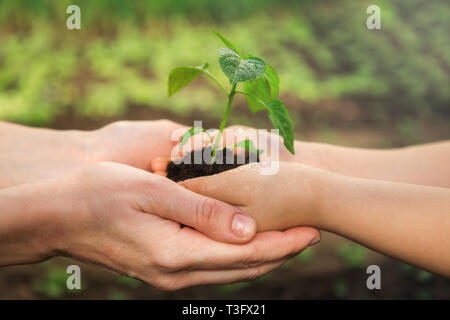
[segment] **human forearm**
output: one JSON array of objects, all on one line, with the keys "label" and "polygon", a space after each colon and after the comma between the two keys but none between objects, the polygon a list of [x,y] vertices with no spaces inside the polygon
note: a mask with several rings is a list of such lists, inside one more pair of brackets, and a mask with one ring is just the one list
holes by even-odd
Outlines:
[{"label": "human forearm", "polygon": [[320,184],[320,207],[317,217],[316,226],[323,229],[339,234],[383,253],[407,262],[450,277],[450,190],[443,188],[352,178],[334,174],[329,174]]},{"label": "human forearm", "polygon": [[60,177],[66,174],[87,166],[90,162],[92,157],[94,136],[92,132],[85,132],[72,130],[68,131],[37,128],[32,128],[14,124],[0,122],[0,189],[9,187],[42,179],[55,178]]},{"label": "human forearm", "polygon": [[31,263],[41,261],[50,257],[56,253],[60,240],[58,222],[58,213],[61,213],[63,207],[62,203],[69,204],[56,193],[61,190],[61,185],[56,185],[56,181],[47,181],[13,187],[0,190],[0,266],[16,264]]},{"label": "human forearm", "polygon": [[353,177],[435,186],[446,187],[450,187],[450,165],[450,142],[443,142],[396,149],[381,150],[344,147],[318,143],[312,143],[296,141],[295,143],[296,155],[290,157],[285,161],[293,161]]},{"label": "human forearm", "polygon": [[435,272],[450,276],[450,189],[443,188],[356,178],[346,176],[296,163],[280,162],[279,171],[273,175],[262,175],[260,169],[264,167],[257,163],[244,166],[215,175],[186,180],[180,184],[192,191],[230,203],[237,205],[254,218],[259,231],[282,230],[297,226],[310,226],[329,231],[343,236],[386,254]]},{"label": "human forearm", "polygon": [[[253,238],[256,227],[249,217],[235,223],[234,218],[245,214],[238,209],[224,203],[195,194],[167,179],[132,167],[114,163],[100,163],[61,179],[47,180],[0,190],[0,266],[37,262],[58,254],[94,263],[147,282],[163,289],[172,290],[200,284],[223,283],[252,279],[280,266],[291,256],[302,250],[318,237],[318,231],[312,228],[300,227],[284,232],[260,233]],[[179,228],[181,223],[193,228]]]},{"label": "human forearm", "polygon": [[184,130],[182,125],[166,120],[159,120],[155,121],[120,121],[112,123],[100,129],[91,131],[65,130],[57,130],[38,128],[31,128],[19,125],[11,124],[0,121],[0,189],[43,179],[60,178],[96,163],[104,161],[109,161],[121,163],[146,170],[150,170],[150,162],[157,157],[169,157],[173,147],[176,142],[172,140],[172,134],[177,130]]}]

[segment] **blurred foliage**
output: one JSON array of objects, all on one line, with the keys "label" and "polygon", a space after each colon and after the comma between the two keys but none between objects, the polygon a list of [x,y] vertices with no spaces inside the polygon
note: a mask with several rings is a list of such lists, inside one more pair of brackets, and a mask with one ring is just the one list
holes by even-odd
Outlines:
[{"label": "blurred foliage", "polygon": [[221,295],[230,295],[235,293],[245,288],[252,287],[256,286],[254,285],[262,284],[266,283],[270,281],[272,277],[272,273],[268,273],[253,280],[240,282],[224,285],[215,286],[215,291]]},{"label": "blurred foliage", "polygon": [[[283,99],[289,98],[287,106],[293,109],[306,105],[321,107],[323,101],[332,101],[327,108],[338,109],[343,101],[354,101],[368,120],[383,121],[398,114],[409,118],[398,124],[398,133],[414,140],[415,122],[408,120],[423,116],[448,114],[449,101],[450,42],[447,34],[449,29],[450,7],[447,1],[408,0],[379,1],[383,31],[370,31],[365,27],[366,9],[371,1],[351,1],[237,0],[231,1],[217,0],[76,1],[17,0],[0,2],[0,118],[30,124],[43,125],[72,108],[76,115],[93,118],[124,115],[130,105],[166,109],[174,113],[184,114],[194,109],[205,110],[219,117],[223,109],[221,92],[214,89],[206,78],[195,81],[196,90],[185,90],[168,101],[166,89],[168,71],[175,66],[211,62],[211,69],[226,84],[226,80],[219,71],[214,52],[222,45],[209,30],[212,24],[247,52],[260,56],[270,62],[280,74]],[[65,26],[66,8],[71,3],[81,5],[82,30],[67,30]]]},{"label": "blurred foliage", "polygon": [[71,295],[79,293],[83,291],[83,289],[77,289],[69,290],[67,287],[67,280],[70,275],[66,273],[65,269],[61,267],[52,265],[48,263],[44,265],[43,263],[39,264],[46,269],[44,275],[35,279],[32,285],[34,292],[38,293],[44,297],[52,299],[61,298],[67,295]]},{"label": "blurred foliage", "polygon": [[250,282],[239,282],[231,284],[216,286],[215,289],[216,292],[222,295],[230,295],[235,293],[249,286],[250,286]]},{"label": "blurred foliage", "polygon": [[112,291],[108,293],[107,298],[109,300],[125,300],[129,299],[128,295],[124,292],[119,290],[112,290]]},{"label": "blurred foliage", "polygon": [[334,281],[332,290],[333,294],[336,298],[343,299],[347,297],[349,289],[348,280],[344,278],[338,278]]},{"label": "blurred foliage", "polygon": [[301,267],[297,264],[307,264],[313,261],[315,254],[314,249],[313,247],[309,247],[307,248],[284,264],[281,268],[287,268],[292,266],[295,268],[299,268]]},{"label": "blurred foliage", "polygon": [[427,283],[433,280],[436,277],[431,273],[426,271],[407,264],[402,264],[401,269],[402,273],[411,278],[415,281],[422,283]]},{"label": "blurred foliage", "polygon": [[433,293],[432,286],[433,282],[437,277],[431,273],[426,271],[407,264],[403,264],[399,267],[406,281],[413,282],[417,284],[416,288],[414,290],[414,298],[423,300],[426,299],[433,299]]},{"label": "blurred foliage", "polygon": [[299,261],[303,263],[308,263],[312,261],[314,257],[314,249],[310,247],[309,247],[304,250],[298,255],[297,255],[295,260]]},{"label": "blurred foliage", "polygon": [[337,249],[337,253],[340,259],[349,267],[364,267],[364,263],[367,257],[368,253],[368,249],[358,244],[350,242],[345,242],[338,245]]},{"label": "blurred foliage", "polygon": [[141,281],[130,277],[124,276],[118,276],[117,279],[117,283],[122,286],[128,288],[134,289],[139,287],[144,283]]}]

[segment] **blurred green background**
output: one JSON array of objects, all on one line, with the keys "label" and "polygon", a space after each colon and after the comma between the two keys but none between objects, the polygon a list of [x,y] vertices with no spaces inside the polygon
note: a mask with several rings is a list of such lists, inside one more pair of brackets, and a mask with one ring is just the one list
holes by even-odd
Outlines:
[{"label": "blurred green background", "polygon": [[[209,61],[212,70],[223,83],[227,83],[217,64],[217,49],[224,45],[209,30],[214,26],[246,53],[262,57],[278,71],[281,81],[281,97],[292,115],[297,139],[302,139],[365,147],[393,147],[450,138],[450,22],[450,6],[447,0],[358,0],[323,1],[265,0],[148,0],[141,1],[99,0],[92,1],[40,0],[2,0],[0,4],[0,119],[31,125],[61,128],[92,129],[118,119],[155,119],[164,117],[190,125],[194,119],[203,119],[207,127],[217,127],[225,102],[223,95],[209,80],[201,78],[172,98],[167,97],[167,76],[171,68],[184,65],[200,65]],[[0,298],[196,298],[450,298],[449,281],[384,257],[337,237],[326,234],[320,247],[307,250],[285,267],[260,280],[243,284],[187,289],[177,293],[162,293],[130,278],[116,278],[100,269],[87,266],[86,289],[76,293],[64,289],[64,268],[69,262],[56,259],[42,265],[5,268],[0,271]],[[369,292],[365,287],[365,267],[373,261],[382,264],[393,289],[386,288],[380,292]],[[229,123],[263,127],[271,126],[263,114],[251,115],[242,99],[237,99]],[[371,3],[381,6],[382,30],[368,30],[366,9]],[[66,9],[71,3],[81,6],[81,30],[68,30]]]}]

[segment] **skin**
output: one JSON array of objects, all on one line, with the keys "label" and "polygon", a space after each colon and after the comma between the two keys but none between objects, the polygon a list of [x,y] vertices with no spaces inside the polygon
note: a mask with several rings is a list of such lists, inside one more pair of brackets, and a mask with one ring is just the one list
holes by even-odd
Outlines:
[{"label": "skin", "polygon": [[[56,255],[68,256],[98,264],[120,273],[140,279],[164,290],[174,290],[193,285],[215,283],[227,283],[255,278],[280,266],[291,256],[297,253],[319,237],[317,230],[308,227],[296,228],[283,232],[267,232],[258,234],[253,240],[244,244],[231,244],[215,241],[198,231],[187,227],[181,228],[180,224],[169,219],[183,208],[186,222],[195,221],[197,225],[214,230],[214,223],[228,223],[210,218],[227,211],[231,206],[218,202],[205,201],[205,197],[194,194],[165,178],[125,165],[114,163],[100,163],[61,179],[49,179],[1,190],[0,239],[2,250],[0,254],[0,265],[7,265],[37,262]],[[168,201],[154,201],[162,198]],[[223,208],[215,208],[216,204]]]},{"label": "skin", "polygon": [[[450,175],[446,166],[438,166],[448,155],[448,142],[391,152],[400,157],[393,165],[384,164],[374,168],[382,173],[382,178],[388,178],[392,181],[386,181],[348,176],[295,163],[280,162],[279,173],[269,176],[260,174],[260,164],[251,164],[216,175],[188,180],[180,183],[189,190],[233,204],[254,217],[258,226],[258,231],[279,230],[295,226],[304,225],[312,226],[344,236],[380,252],[450,278],[450,218],[450,188]],[[362,154],[357,160],[353,174],[369,175],[370,169],[362,172],[357,164],[366,156],[366,150],[361,150]],[[419,162],[414,157],[409,164],[406,155],[418,156],[423,162]],[[342,171],[349,172],[352,166],[346,166]],[[419,155],[423,151],[429,151],[428,156]],[[398,168],[400,162],[408,168]],[[372,158],[368,155],[368,163],[372,163]],[[358,150],[354,150],[350,153],[358,154]],[[347,149],[341,157],[348,153]],[[441,170],[438,174],[433,170]],[[420,168],[421,172],[415,172]]]},{"label": "skin", "polygon": [[171,138],[172,133],[177,130],[183,130],[184,126],[167,120],[159,120],[157,121],[121,121],[110,124],[98,130],[88,131],[70,130],[66,131],[41,128],[33,128],[4,122],[0,122],[0,180],[0,188],[8,187],[43,179],[63,177],[68,173],[85,168],[93,164],[104,161],[118,162],[146,170],[150,169],[150,162],[157,157],[168,157],[175,143]]},{"label": "skin", "polygon": [[[141,279],[161,289],[174,290],[193,285],[212,283],[226,283],[251,279],[277,268],[291,256],[320,240],[320,234],[316,229],[305,227],[279,232],[268,232],[255,235],[256,227],[254,220],[241,210],[223,202],[196,194],[161,176],[147,172],[157,157],[168,157],[175,142],[171,138],[173,130],[184,128],[180,125],[166,120],[138,122],[117,122],[95,131],[61,131],[31,128],[0,122],[0,243],[0,266],[39,262],[58,255],[68,256],[98,264],[120,273]],[[189,227],[181,228],[180,223]]]},{"label": "skin", "polygon": [[289,155],[284,161],[296,162],[310,165],[319,168],[352,177],[414,184],[450,188],[450,182],[450,141],[439,142],[393,149],[382,150],[344,147],[318,143],[300,142],[295,142],[295,148],[298,152],[295,156]]},{"label": "skin", "polygon": [[[387,149],[372,149],[345,147],[322,143],[294,141],[295,156],[291,154],[282,144],[282,140],[277,134],[270,134],[266,145],[270,146],[272,140],[279,140],[280,149],[279,156],[279,161],[300,163],[351,177],[389,181],[441,187],[450,187],[450,141],[444,141],[401,148]],[[253,128],[241,126],[233,126],[228,128],[226,134],[230,141],[236,141],[237,134]],[[263,157],[271,153],[270,148],[264,148]]]}]

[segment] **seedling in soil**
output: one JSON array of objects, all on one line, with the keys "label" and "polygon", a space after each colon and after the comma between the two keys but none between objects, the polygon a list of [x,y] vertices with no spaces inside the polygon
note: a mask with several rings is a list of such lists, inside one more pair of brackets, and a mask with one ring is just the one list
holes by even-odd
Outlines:
[{"label": "seedling in soil", "polygon": [[235,45],[213,29],[214,34],[225,44],[226,48],[222,48],[218,50],[219,57],[218,61],[221,68],[228,79],[231,86],[229,90],[208,70],[208,62],[201,66],[195,66],[179,67],[172,70],[169,75],[168,86],[169,97],[186,86],[193,80],[202,74],[208,77],[218,85],[227,97],[227,103],[217,136],[214,140],[206,130],[200,127],[192,127],[182,135],[179,147],[181,152],[182,147],[187,143],[192,136],[205,132],[209,137],[211,144],[210,148],[203,150],[211,153],[210,168],[214,163],[219,155],[228,155],[227,148],[243,147],[248,153],[255,153],[259,157],[260,150],[256,149],[255,144],[250,140],[241,141],[232,146],[222,147],[218,145],[227,122],[235,95],[240,94],[244,95],[252,112],[266,110],[269,118],[274,128],[279,130],[286,148],[294,155],[294,138],[291,119],[285,105],[278,99],[279,87],[279,78],[275,70],[263,60],[250,54],[242,55]]}]

